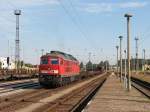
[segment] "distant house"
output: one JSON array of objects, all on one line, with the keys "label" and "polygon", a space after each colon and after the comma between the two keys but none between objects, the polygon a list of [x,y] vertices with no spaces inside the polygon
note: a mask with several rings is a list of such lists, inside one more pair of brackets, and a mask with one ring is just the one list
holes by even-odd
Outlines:
[{"label": "distant house", "polygon": [[15,69],[15,65],[14,61],[10,59],[9,62],[9,67],[7,63],[7,58],[5,57],[0,57],[1,67],[1,69]]}]

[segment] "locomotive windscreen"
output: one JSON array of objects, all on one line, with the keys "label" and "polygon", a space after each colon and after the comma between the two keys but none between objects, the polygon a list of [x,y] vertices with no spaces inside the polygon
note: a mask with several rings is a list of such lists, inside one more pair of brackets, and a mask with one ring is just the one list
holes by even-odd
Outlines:
[{"label": "locomotive windscreen", "polygon": [[48,58],[42,58],[41,60],[41,64],[48,64]]},{"label": "locomotive windscreen", "polygon": [[59,63],[58,59],[51,59],[51,64],[59,64]]}]

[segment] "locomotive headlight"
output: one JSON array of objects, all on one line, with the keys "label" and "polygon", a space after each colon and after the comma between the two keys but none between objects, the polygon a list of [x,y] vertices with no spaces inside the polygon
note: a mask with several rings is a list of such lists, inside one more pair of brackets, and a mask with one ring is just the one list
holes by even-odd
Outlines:
[{"label": "locomotive headlight", "polygon": [[52,72],[57,73],[58,73],[58,70],[55,70]]}]

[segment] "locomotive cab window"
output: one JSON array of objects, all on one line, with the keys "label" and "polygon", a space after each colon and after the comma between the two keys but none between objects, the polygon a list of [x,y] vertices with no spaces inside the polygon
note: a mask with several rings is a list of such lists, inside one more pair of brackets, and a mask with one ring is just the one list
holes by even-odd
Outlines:
[{"label": "locomotive cab window", "polygon": [[59,63],[58,59],[51,59],[51,64],[59,64]]},{"label": "locomotive cab window", "polygon": [[42,60],[41,58],[41,64],[48,64],[48,59],[47,58],[43,58]]}]

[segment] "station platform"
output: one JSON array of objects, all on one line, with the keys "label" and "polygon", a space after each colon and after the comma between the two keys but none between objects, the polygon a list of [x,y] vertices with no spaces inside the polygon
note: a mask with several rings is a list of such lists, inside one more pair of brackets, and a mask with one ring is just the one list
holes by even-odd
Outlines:
[{"label": "station platform", "polygon": [[129,93],[124,87],[123,83],[120,83],[119,77],[118,79],[114,74],[111,74],[107,79],[103,85],[100,89],[96,94],[95,96],[90,102],[84,110],[83,112],[150,112],[150,100],[137,90],[133,87]]}]

